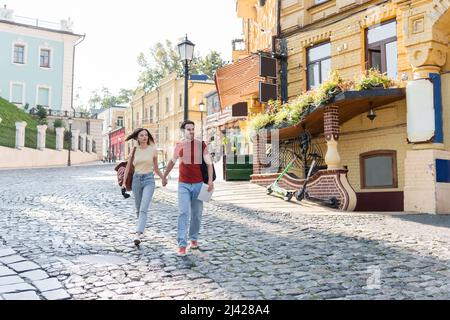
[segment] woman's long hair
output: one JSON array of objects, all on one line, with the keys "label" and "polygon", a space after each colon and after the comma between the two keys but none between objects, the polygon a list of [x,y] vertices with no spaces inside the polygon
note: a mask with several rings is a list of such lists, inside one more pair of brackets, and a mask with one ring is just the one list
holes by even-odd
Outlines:
[{"label": "woman's long hair", "polygon": [[135,130],[131,135],[127,137],[126,141],[133,139],[139,142],[138,139],[138,135],[139,137],[140,132],[145,131],[148,133],[148,139],[147,143],[149,146],[152,142],[152,144],[156,144],[154,139],[152,135],[148,129],[143,128],[139,128]]}]

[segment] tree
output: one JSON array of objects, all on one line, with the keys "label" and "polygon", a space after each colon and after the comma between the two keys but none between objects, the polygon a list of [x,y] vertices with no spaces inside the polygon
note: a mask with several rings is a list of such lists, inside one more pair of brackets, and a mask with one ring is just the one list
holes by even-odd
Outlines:
[{"label": "tree", "polygon": [[[146,91],[150,91],[156,88],[159,84],[160,80],[172,73],[176,73],[181,78],[184,74],[183,67],[180,61],[179,54],[176,45],[173,45],[171,41],[167,40],[163,43],[156,43],[150,50],[149,57],[146,57],[144,53],[141,52],[138,56],[137,61],[141,69],[138,81],[141,87]],[[212,51],[204,57],[199,56],[194,54],[190,69],[190,74],[206,74],[211,79],[213,78],[216,70],[227,63],[221,58],[219,53],[215,51]]]},{"label": "tree", "polygon": [[124,88],[120,89],[119,93],[117,97],[119,104],[125,104],[130,102],[135,94],[135,90],[127,89],[122,89]]},{"label": "tree", "polygon": [[[125,104],[130,102],[135,94],[135,90],[127,89],[120,89],[118,95],[113,95],[108,88],[102,87],[101,91],[97,90],[91,92],[91,96],[88,102],[89,108],[97,108],[98,105],[102,108],[108,108],[112,106],[115,106],[119,104]],[[82,108],[82,110],[86,110],[86,108]]]},{"label": "tree", "polygon": [[227,64],[221,57],[219,53],[215,51],[211,51],[209,54],[204,57],[205,58],[200,57],[196,63],[196,69],[197,73],[206,75],[211,79],[213,79],[215,74],[216,70],[226,65]]}]

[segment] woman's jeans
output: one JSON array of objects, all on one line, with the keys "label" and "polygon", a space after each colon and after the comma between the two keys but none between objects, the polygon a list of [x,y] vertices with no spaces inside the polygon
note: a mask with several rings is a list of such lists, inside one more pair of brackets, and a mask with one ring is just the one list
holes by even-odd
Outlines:
[{"label": "woman's jeans", "polygon": [[155,187],[155,181],[154,174],[152,173],[142,175],[135,173],[133,177],[132,188],[135,200],[138,221],[137,224],[137,232],[142,233],[144,232],[147,220],[147,216],[150,204],[154,193]]},{"label": "woman's jeans", "polygon": [[197,241],[200,229],[203,206],[203,202],[197,199],[203,184],[203,183],[190,184],[179,182],[178,189],[179,216],[178,221],[178,243],[179,247],[187,247],[187,232],[190,218],[189,236],[190,240]]}]

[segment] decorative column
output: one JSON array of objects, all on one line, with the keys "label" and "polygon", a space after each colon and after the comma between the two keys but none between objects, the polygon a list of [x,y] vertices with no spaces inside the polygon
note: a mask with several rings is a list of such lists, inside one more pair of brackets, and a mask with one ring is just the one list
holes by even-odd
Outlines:
[{"label": "decorative column", "polygon": [[86,135],[87,137],[86,133],[82,133],[79,135],[81,139],[80,143],[82,144],[79,146],[81,151],[84,152],[86,152]]},{"label": "decorative column", "polygon": [[409,212],[426,213],[450,213],[450,200],[448,196],[450,189],[450,179],[448,173],[450,162],[450,153],[444,147],[445,134],[443,129],[446,120],[443,116],[441,77],[442,67],[447,63],[448,39],[448,27],[450,23],[450,1],[440,1],[418,2],[413,7],[405,3],[401,8],[403,12],[403,26],[404,42],[409,62],[413,68],[413,75],[409,79],[406,90],[407,102],[407,128],[408,140],[412,145],[412,150],[406,151],[405,165],[404,210]]},{"label": "decorative column", "polygon": [[338,151],[339,129],[339,110],[337,106],[326,106],[324,114],[324,131],[325,137],[327,144],[327,152],[325,157],[325,161],[328,167],[328,170],[339,169],[341,168],[341,161],[340,156]]},{"label": "decorative column", "polygon": [[47,125],[41,125],[36,127],[38,131],[37,134],[37,149],[41,150],[41,151],[45,149],[46,143],[46,135]]},{"label": "decorative column", "polygon": [[25,129],[27,125],[27,123],[25,122],[17,122],[15,123],[16,129],[15,146],[17,149],[21,149],[24,147],[25,143]]},{"label": "decorative column", "polygon": [[59,151],[63,150],[64,144],[64,134],[65,128],[63,127],[58,127],[60,128],[56,128],[56,150]]},{"label": "decorative column", "polygon": [[79,149],[79,142],[80,130],[78,129],[74,129],[76,130],[72,130],[72,151],[78,151]]}]

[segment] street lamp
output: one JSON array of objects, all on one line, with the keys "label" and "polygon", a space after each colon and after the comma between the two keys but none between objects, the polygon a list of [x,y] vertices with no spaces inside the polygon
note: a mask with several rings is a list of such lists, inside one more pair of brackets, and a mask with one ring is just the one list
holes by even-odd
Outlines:
[{"label": "street lamp", "polygon": [[188,40],[187,35],[186,35],[185,39],[178,45],[178,49],[181,61],[184,65],[184,77],[185,81],[184,85],[184,121],[188,120],[188,90],[189,68],[189,64],[192,60],[194,51],[195,44]]},{"label": "street lamp", "polygon": [[71,164],[71,158],[72,140],[72,125],[73,121],[71,117],[68,118],[69,128],[69,142],[68,159],[68,165],[70,168]]},{"label": "street lamp", "polygon": [[201,114],[201,132],[202,142],[204,137],[203,128],[203,113],[205,110],[205,104],[202,98],[202,100],[199,105],[200,110]]},{"label": "street lamp", "polygon": [[109,131],[108,137],[109,135],[109,141],[108,145],[109,145],[108,151],[109,157],[108,156],[109,160],[108,158],[109,163],[111,163],[112,157],[112,152],[111,139],[111,135],[112,127],[110,124],[108,127],[108,133]]}]

